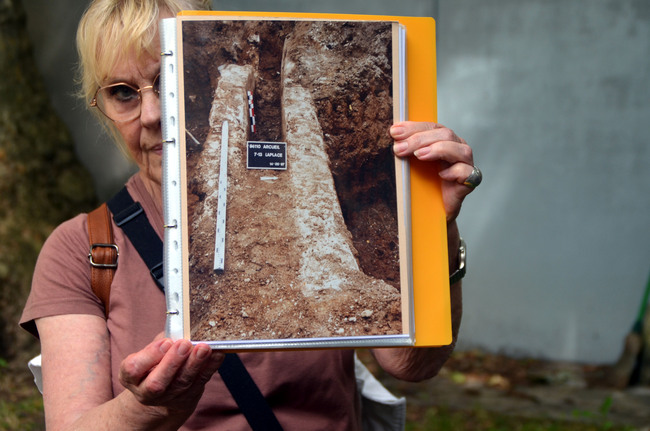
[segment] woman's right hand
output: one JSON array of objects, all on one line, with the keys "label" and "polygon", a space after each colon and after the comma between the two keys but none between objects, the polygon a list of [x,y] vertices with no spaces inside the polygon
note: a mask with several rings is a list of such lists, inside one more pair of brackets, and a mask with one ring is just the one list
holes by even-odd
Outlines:
[{"label": "woman's right hand", "polygon": [[110,342],[105,320],[95,315],[72,314],[46,317],[35,320],[41,341],[44,400],[46,426],[47,430],[110,430],[135,429],[176,430],[184,423],[194,410],[203,392],[204,386],[224,360],[224,353],[213,351],[205,344],[194,346],[187,340],[173,341],[158,337],[141,350],[125,358],[121,364],[120,382],[128,388],[115,397],[112,390],[111,373]]},{"label": "woman's right hand", "polygon": [[191,414],[200,400],[205,385],[224,360],[225,355],[221,352],[214,351],[206,344],[194,345],[186,340],[171,341],[168,337],[155,340],[140,351],[127,356],[121,363],[119,378],[121,383],[134,395],[135,399],[144,405],[164,407],[168,414]]}]

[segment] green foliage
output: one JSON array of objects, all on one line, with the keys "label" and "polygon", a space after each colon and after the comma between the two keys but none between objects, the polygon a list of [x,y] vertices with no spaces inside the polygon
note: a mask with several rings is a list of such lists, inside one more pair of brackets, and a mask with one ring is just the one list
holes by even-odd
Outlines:
[{"label": "green foliage", "polygon": [[35,431],[44,429],[43,398],[33,382],[33,378],[25,364],[12,363],[0,358],[0,378],[0,431]]},{"label": "green foliage", "polygon": [[34,341],[18,328],[17,323],[30,287],[33,268],[42,243],[56,225],[84,210],[91,208],[95,201],[91,178],[76,159],[71,137],[51,105],[35,63],[26,28],[26,18],[20,1],[0,2],[0,115],[0,306],[3,312],[0,318],[0,350],[9,361],[33,347]]},{"label": "green foliage", "polygon": [[15,403],[0,400],[0,431],[15,431],[13,430],[29,431],[44,430],[43,417],[43,400],[39,393]]},{"label": "green foliage", "polygon": [[613,396],[607,396],[599,408],[597,412],[585,411],[581,410],[577,410],[573,412],[574,417],[589,420],[597,424],[600,426],[599,430],[611,430],[615,429],[612,422],[608,418],[609,413],[612,407],[613,401]]}]

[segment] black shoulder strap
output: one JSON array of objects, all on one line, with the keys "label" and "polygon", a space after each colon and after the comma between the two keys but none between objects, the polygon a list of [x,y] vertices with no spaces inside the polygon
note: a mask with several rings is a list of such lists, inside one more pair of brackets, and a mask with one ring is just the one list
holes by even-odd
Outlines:
[{"label": "black shoulder strap", "polygon": [[[159,288],[164,292],[163,273],[163,244],[150,223],[141,205],[133,200],[125,187],[107,202],[116,225],[122,229],[138,252],[149,269],[152,276]],[[243,364],[239,356],[234,353],[227,353],[219,372],[224,382],[252,429],[257,430],[282,431],[282,428],[269,405]]]},{"label": "black shoulder strap", "polygon": [[263,395],[242,362],[240,357],[234,353],[226,353],[224,361],[218,370],[226,386],[235,400],[250,426],[252,430],[282,431],[283,429]]},{"label": "black shoulder strap", "polygon": [[150,223],[142,207],[139,202],[134,202],[127,190],[124,186],[107,204],[111,211],[116,225],[122,229],[138,252],[149,269],[154,280],[160,289],[164,292],[163,273],[163,244]]}]

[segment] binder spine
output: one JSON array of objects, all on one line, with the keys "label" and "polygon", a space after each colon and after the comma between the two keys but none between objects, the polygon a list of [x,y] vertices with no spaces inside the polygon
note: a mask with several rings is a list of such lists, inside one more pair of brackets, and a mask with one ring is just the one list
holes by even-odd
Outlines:
[{"label": "binder spine", "polygon": [[161,88],[160,92],[161,112],[161,122],[163,146],[163,211],[165,232],[163,257],[165,293],[167,309],[166,328],[166,336],[175,339],[183,338],[183,312],[182,277],[183,273],[182,260],[181,198],[180,179],[181,171],[180,144],[179,104],[177,99],[179,95],[178,72],[178,57],[176,41],[177,23],[175,18],[161,19],[160,26],[161,52]]}]

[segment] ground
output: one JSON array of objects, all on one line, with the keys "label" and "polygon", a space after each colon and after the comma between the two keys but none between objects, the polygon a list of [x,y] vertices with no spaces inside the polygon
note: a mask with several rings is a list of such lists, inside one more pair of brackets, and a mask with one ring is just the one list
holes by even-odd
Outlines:
[{"label": "ground", "polygon": [[[280,101],[282,58],[294,68],[283,75],[308,91],[314,102],[329,161],[328,172],[333,178],[337,203],[362,276],[347,272],[343,278],[349,281],[340,290],[322,289],[309,293],[299,287],[297,271],[303,250],[294,250],[296,231],[284,226],[289,224],[287,207],[297,207],[286,181],[288,171],[266,171],[258,176],[273,180],[252,182],[229,164],[229,188],[227,248],[232,265],[221,275],[202,263],[196,267],[208,270],[193,271],[191,313],[194,339],[218,339],[225,335],[246,338],[300,338],[347,335],[395,334],[401,332],[400,278],[395,189],[395,169],[388,129],[393,120],[392,102],[391,27],[384,24],[365,25],[362,39],[354,25],[309,24],[290,22],[226,22],[193,23],[194,32],[186,32],[184,75],[185,84],[187,128],[197,141],[204,142],[213,134],[208,120],[214,92],[220,80],[220,68],[227,64],[252,65],[255,74],[254,97],[257,130],[249,134],[248,141],[283,141]],[[190,227],[192,262],[204,260],[214,246],[212,236]],[[188,199],[190,218],[206,196],[203,183],[190,178]],[[205,159],[201,145],[188,144],[188,172],[193,172]],[[338,269],[323,262],[316,272],[326,277]],[[247,191],[234,205],[230,197],[238,188]],[[237,243],[230,239],[237,234]]]},{"label": "ground", "polygon": [[[383,373],[365,351],[361,353],[371,369],[393,392],[407,397],[407,409],[409,417],[419,424],[425,423],[427,413],[447,417],[452,412],[460,413],[453,430],[519,429],[538,430],[602,430],[609,429],[650,430],[650,387],[636,386],[620,389],[609,387],[607,383],[612,367],[605,365],[592,365],[525,358],[515,358],[500,354],[493,354],[477,351],[455,352],[437,377],[425,382],[417,383],[400,382]],[[522,428],[523,422],[537,425]],[[438,427],[415,429],[448,429]],[[502,426],[496,426],[494,422],[501,422]]]},{"label": "ground", "polygon": [[[398,381],[387,376],[377,368],[368,351],[362,350],[359,355],[394,394],[407,397],[407,430],[461,431],[498,430],[559,431],[650,430],[650,387],[633,387],[620,390],[603,386],[603,379],[610,367],[510,357],[478,351],[456,352],[436,378],[420,383],[410,383]],[[41,397],[38,393],[24,364],[0,364],[0,430],[24,431],[44,429]]]}]

